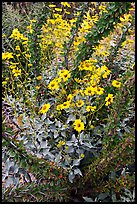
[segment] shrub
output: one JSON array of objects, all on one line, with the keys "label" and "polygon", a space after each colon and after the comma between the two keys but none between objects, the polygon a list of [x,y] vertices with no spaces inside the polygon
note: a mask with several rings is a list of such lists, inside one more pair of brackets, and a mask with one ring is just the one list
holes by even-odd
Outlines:
[{"label": "shrub", "polygon": [[[133,137],[131,125],[123,130],[123,125],[127,121],[133,120],[133,107],[131,107],[132,96],[134,92],[131,84],[127,100],[124,94],[128,91],[129,86],[128,82],[129,76],[133,78],[134,52],[134,16],[132,12],[134,5],[129,2],[124,3],[120,2],[103,2],[99,5],[94,2],[84,2],[79,5],[79,10],[75,10],[73,16],[68,18],[66,17],[70,12],[73,3],[61,2],[58,7],[54,4],[48,4],[45,9],[51,12],[45,17],[38,15],[36,19],[31,19],[29,24],[22,30],[16,27],[12,31],[9,37],[3,36],[8,43],[8,47],[2,55],[3,69],[3,149],[3,158],[6,164],[4,180],[13,168],[13,175],[7,182],[13,185],[16,181],[15,190],[4,191],[5,196],[4,200],[8,200],[8,194],[12,194],[14,201],[17,201],[16,195],[20,193],[25,186],[21,187],[18,179],[14,177],[20,175],[23,168],[24,170],[23,175],[31,180],[29,176],[30,171],[36,177],[30,189],[28,183],[26,186],[27,192],[26,199],[23,195],[20,200],[41,201],[44,199],[43,194],[45,187],[51,190],[51,194],[44,194],[47,200],[54,201],[62,201],[68,199],[68,195],[71,190],[72,185],[78,185],[74,181],[78,181],[80,189],[82,181],[83,188],[89,181],[89,186],[93,184],[92,188],[98,189],[98,185],[103,178],[103,186],[106,181],[103,177],[116,170],[120,152],[123,151],[120,162],[125,165],[134,163],[133,157],[128,162],[128,156],[133,155],[132,148],[134,143],[134,139],[127,139]],[[46,187],[40,184],[36,185],[39,179],[46,183]],[[107,157],[113,153],[112,159],[107,160]],[[15,165],[10,157],[14,157],[16,163]],[[119,102],[123,95],[123,104]],[[130,115],[130,107],[132,110],[132,117]],[[111,188],[108,181],[107,187]],[[55,193],[60,192],[58,197]],[[93,9],[94,14],[90,14]],[[68,184],[68,179],[72,184]],[[128,43],[128,52],[126,47]],[[42,194],[38,193],[39,189]],[[83,175],[83,179],[79,176]],[[30,196],[34,194],[36,197]],[[103,172],[99,170],[102,168]],[[65,186],[65,193],[63,189]]]}]

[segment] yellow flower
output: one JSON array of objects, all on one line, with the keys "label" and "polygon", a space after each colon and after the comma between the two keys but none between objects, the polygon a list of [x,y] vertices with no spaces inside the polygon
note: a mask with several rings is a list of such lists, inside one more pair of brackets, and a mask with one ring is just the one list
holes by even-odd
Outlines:
[{"label": "yellow flower", "polygon": [[48,86],[49,89],[51,90],[58,89],[58,87],[59,87],[57,82],[53,80],[53,81],[50,82]]},{"label": "yellow flower", "polygon": [[66,109],[70,107],[70,102],[68,101],[64,102],[62,105],[62,109]]},{"label": "yellow flower", "polygon": [[18,40],[22,38],[23,37],[22,33],[21,35],[19,31],[16,27],[12,32],[11,36],[9,37],[12,38],[17,39]]},{"label": "yellow flower", "polygon": [[37,80],[41,80],[42,78],[42,76],[40,76],[36,77]]},{"label": "yellow flower", "polygon": [[84,154],[80,154],[80,157],[83,158],[86,156]]},{"label": "yellow flower", "polygon": [[66,144],[66,142],[64,141],[59,141],[58,145],[56,146],[59,148],[60,148]]},{"label": "yellow flower", "polygon": [[32,23],[34,22],[35,23],[37,21],[33,19],[29,21]]},{"label": "yellow flower", "polygon": [[76,104],[77,107],[82,107],[84,104],[83,100],[78,100]]},{"label": "yellow flower", "polygon": [[40,86],[36,86],[36,89],[39,90],[40,88]]},{"label": "yellow flower", "polygon": [[25,54],[26,58],[30,58],[32,56],[29,54]]},{"label": "yellow flower", "polygon": [[31,64],[29,62],[28,67],[31,67],[33,65]]},{"label": "yellow flower", "polygon": [[121,82],[116,81],[118,80],[113,80],[112,85],[117,88],[120,88],[121,84]]},{"label": "yellow flower", "polygon": [[50,4],[49,7],[52,8],[57,6],[53,4]]},{"label": "yellow flower", "polygon": [[63,74],[69,73],[69,71],[65,69],[63,69],[58,72],[58,73],[60,76],[61,78]]},{"label": "yellow flower", "polygon": [[70,93],[67,97],[67,101],[71,102],[72,98],[73,100],[73,95],[71,94]]},{"label": "yellow flower", "polygon": [[50,104],[48,103],[49,104],[44,104],[40,110],[39,113],[45,114],[49,109],[50,108]]},{"label": "yellow flower", "polygon": [[94,129],[94,126],[92,125],[89,127],[92,129]]},{"label": "yellow flower", "polygon": [[104,88],[98,87],[96,89],[96,94],[101,95],[104,93]]},{"label": "yellow flower", "polygon": [[60,8],[55,8],[56,11],[62,11],[62,9]]},{"label": "yellow flower", "polygon": [[76,96],[79,92],[78,88],[77,90],[76,88],[73,92],[73,96]]},{"label": "yellow flower", "polygon": [[14,69],[11,71],[15,74],[13,75],[16,76],[16,77],[20,75],[21,75],[21,69],[16,68],[18,69]]},{"label": "yellow flower", "polygon": [[113,94],[108,94],[108,95],[105,99],[106,103],[105,104],[106,106],[110,105],[113,101],[113,97],[114,99]]},{"label": "yellow flower", "polygon": [[102,77],[104,78],[108,78],[107,77],[110,73],[111,71],[104,65],[105,66],[101,66],[100,70],[102,74],[103,73]]},{"label": "yellow flower", "polygon": [[7,83],[7,81],[3,81],[2,84],[2,85],[6,85]]},{"label": "yellow flower", "polygon": [[74,128],[75,130],[79,132],[82,132],[80,131],[84,130],[84,124],[80,119],[76,119],[74,123],[73,122]]},{"label": "yellow flower", "polygon": [[56,81],[58,83],[62,82],[61,81],[61,78],[57,77],[53,80]]},{"label": "yellow flower", "polygon": [[13,58],[12,53],[6,52],[7,53],[2,53],[2,60],[9,60],[9,59]]},{"label": "yellow flower", "polygon": [[6,35],[4,34],[2,34],[2,38],[6,37]]},{"label": "yellow flower", "polygon": [[20,46],[16,46],[15,49],[15,50],[19,50],[20,52]]},{"label": "yellow flower", "polygon": [[94,95],[95,91],[95,88],[91,86],[90,86],[88,87],[87,87],[85,91],[84,90],[85,95],[89,95],[90,96]]},{"label": "yellow flower", "polygon": [[70,79],[70,72],[67,70],[62,70],[58,72],[58,73],[63,80],[64,82],[68,80],[69,77]]},{"label": "yellow flower", "polygon": [[71,8],[70,4],[67,2],[61,2],[61,3],[64,7],[68,6],[67,7]]},{"label": "yellow flower", "polygon": [[25,41],[21,43],[24,45],[28,43],[28,42],[29,41]]},{"label": "yellow flower", "polygon": [[60,105],[57,105],[56,109],[58,110],[62,110],[62,104],[58,104]]},{"label": "yellow flower", "polygon": [[78,78],[74,78],[74,80],[78,83],[82,82],[82,80]]},{"label": "yellow flower", "polygon": [[132,21],[131,16],[132,18],[131,14],[124,14],[124,18],[122,17],[120,17],[120,21],[123,22],[130,21],[128,22]]},{"label": "yellow flower", "polygon": [[96,106],[87,106],[86,109],[88,112],[91,111],[93,112],[94,110],[95,112]]}]

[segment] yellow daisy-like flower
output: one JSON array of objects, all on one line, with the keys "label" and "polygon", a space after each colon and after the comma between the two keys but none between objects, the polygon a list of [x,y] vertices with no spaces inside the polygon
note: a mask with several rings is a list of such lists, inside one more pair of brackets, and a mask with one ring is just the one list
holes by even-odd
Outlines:
[{"label": "yellow daisy-like flower", "polygon": [[71,102],[73,98],[73,95],[71,94],[70,93],[67,97],[67,101]]},{"label": "yellow daisy-like flower", "polygon": [[13,69],[12,72],[13,72],[15,77],[19,76],[20,74],[21,76],[21,69]]},{"label": "yellow daisy-like flower", "polygon": [[31,23],[35,23],[36,21],[37,20],[34,19],[30,20]]},{"label": "yellow daisy-like flower", "polygon": [[58,89],[58,87],[59,87],[57,82],[53,80],[53,81],[50,82],[48,86],[49,89],[51,90]]},{"label": "yellow daisy-like flower", "polygon": [[60,8],[55,8],[56,11],[62,11],[62,9]]},{"label": "yellow daisy-like flower", "polygon": [[68,101],[64,102],[62,105],[62,109],[66,109],[70,107],[70,102]]},{"label": "yellow daisy-like flower", "polygon": [[40,76],[36,77],[37,80],[41,80],[42,78],[42,76]]},{"label": "yellow daisy-like flower", "polygon": [[112,85],[117,88],[120,88],[121,84],[121,82],[116,81],[118,80],[113,80]]},{"label": "yellow daisy-like flower", "polygon": [[65,83],[68,79],[69,77],[70,79],[70,73],[64,73],[63,75],[62,73],[62,78]]},{"label": "yellow daisy-like flower", "polygon": [[74,80],[78,83],[82,82],[82,80],[78,78],[74,78]]},{"label": "yellow daisy-like flower", "polygon": [[109,70],[105,72],[102,76],[103,78],[107,78],[111,71]]},{"label": "yellow daisy-like flower", "polygon": [[80,119],[76,119],[74,123],[73,122],[74,128],[75,130],[79,132],[82,132],[80,131],[84,130],[84,124]]},{"label": "yellow daisy-like flower", "polygon": [[104,88],[98,87],[96,89],[96,94],[101,95],[104,93]]},{"label": "yellow daisy-like flower", "polygon": [[105,104],[106,106],[110,105],[113,101],[113,97],[114,99],[113,94],[108,94],[108,95],[105,99],[106,103]]},{"label": "yellow daisy-like flower", "polygon": [[110,73],[111,72],[108,68],[107,66],[106,68],[105,64],[103,67],[102,65],[100,69],[101,73],[103,73],[102,77],[104,78],[108,78],[107,77]]},{"label": "yellow daisy-like flower", "polygon": [[78,107],[82,107],[84,104],[83,100],[78,100],[76,103],[77,108]]},{"label": "yellow daisy-like flower", "polygon": [[62,104],[58,104],[60,105],[57,105],[56,109],[58,110],[62,110]]},{"label": "yellow daisy-like flower", "polygon": [[50,4],[49,7],[52,8],[57,6],[53,4]]},{"label": "yellow daisy-like flower", "polygon": [[56,146],[59,148],[60,148],[66,144],[66,142],[64,141],[59,141],[58,145]]},{"label": "yellow daisy-like flower", "polygon": [[13,58],[13,57],[12,53],[6,52],[7,53],[2,53],[2,60],[8,60],[12,58]]},{"label": "yellow daisy-like flower", "polygon": [[61,3],[64,7],[68,6],[67,7],[71,8],[70,4],[67,2],[61,2]]},{"label": "yellow daisy-like flower", "polygon": [[79,92],[78,88],[77,90],[76,88],[73,92],[73,96],[76,96]]},{"label": "yellow daisy-like flower", "polygon": [[58,73],[63,80],[64,82],[68,80],[69,77],[70,79],[70,72],[67,70],[60,70]]},{"label": "yellow daisy-like flower", "polygon": [[50,104],[48,103],[49,104],[44,104],[40,110],[39,113],[45,114],[49,109],[50,108]]},{"label": "yellow daisy-like flower", "polygon": [[23,36],[16,27],[12,32],[11,36],[9,37],[12,38],[13,38],[17,40],[21,39]]},{"label": "yellow daisy-like flower", "polygon": [[36,89],[39,90],[40,88],[40,86],[36,86]]},{"label": "yellow daisy-like flower", "polygon": [[33,65],[30,63],[29,62],[28,67],[31,67]]},{"label": "yellow daisy-like flower", "polygon": [[88,112],[91,111],[93,112],[94,110],[95,112],[96,106],[87,106],[86,109]]},{"label": "yellow daisy-like flower", "polygon": [[58,83],[62,82],[61,81],[61,78],[57,77],[53,80],[56,81]]},{"label": "yellow daisy-like flower", "polygon": [[19,50],[20,52],[20,46],[16,46],[15,49],[15,50]]},{"label": "yellow daisy-like flower", "polygon": [[29,54],[25,54],[26,59],[27,58],[30,58],[32,56]]},{"label": "yellow daisy-like flower", "polygon": [[91,96],[94,95],[95,91],[95,88],[91,86],[87,87],[85,91],[84,90],[85,95]]},{"label": "yellow daisy-like flower", "polygon": [[2,84],[2,85],[6,85],[7,83],[7,81],[3,81]]}]

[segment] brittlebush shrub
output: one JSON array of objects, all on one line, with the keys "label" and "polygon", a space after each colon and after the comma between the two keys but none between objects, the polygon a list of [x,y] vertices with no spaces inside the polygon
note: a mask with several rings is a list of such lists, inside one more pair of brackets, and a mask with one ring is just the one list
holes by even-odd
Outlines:
[{"label": "brittlebush shrub", "polygon": [[[2,85],[4,90],[3,95],[3,101],[7,103],[11,108],[13,120],[20,129],[20,133],[16,135],[16,141],[23,144],[27,151],[39,158],[54,162],[67,171],[69,180],[72,184],[76,174],[82,176],[82,172],[80,166],[83,161],[97,157],[104,144],[105,128],[108,122],[111,122],[109,117],[113,109],[112,105],[117,100],[119,93],[123,88],[125,83],[125,74],[130,73],[132,76],[134,63],[134,17],[133,13],[134,9],[131,7],[128,12],[122,13],[118,21],[114,21],[112,32],[107,24],[109,32],[101,39],[93,43],[91,55],[87,59],[80,57],[79,52],[84,45],[83,43],[87,42],[87,37],[98,24],[101,17],[109,14],[110,10],[117,9],[114,3],[102,2],[100,6],[95,2],[86,2],[81,5],[79,10],[75,10],[73,18],[66,19],[66,15],[70,14],[72,3],[65,2],[61,2],[59,7],[53,4],[48,5],[51,15],[46,18],[44,22],[40,22],[36,19],[31,19],[24,32],[17,27],[13,29],[9,37],[3,36],[9,43],[9,49],[2,53],[3,75],[3,80]],[[107,30],[96,31],[97,37]],[[116,139],[120,142],[122,135],[119,135]]]}]

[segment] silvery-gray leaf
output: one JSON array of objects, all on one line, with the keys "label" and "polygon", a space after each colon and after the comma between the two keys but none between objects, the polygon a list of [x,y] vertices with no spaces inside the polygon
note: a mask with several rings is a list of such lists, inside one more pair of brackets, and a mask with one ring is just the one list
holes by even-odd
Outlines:
[{"label": "silvery-gray leaf", "polygon": [[73,115],[69,115],[69,116],[66,123],[68,124],[70,121],[73,121],[77,118]]},{"label": "silvery-gray leaf", "polygon": [[84,135],[83,131],[81,134],[80,132],[80,136],[79,139],[82,140],[83,140],[84,136]]},{"label": "silvery-gray leaf", "polygon": [[16,173],[18,172],[18,166],[16,165],[12,166],[10,166],[9,172]]},{"label": "silvery-gray leaf", "polygon": [[73,161],[73,165],[71,166],[78,166],[80,164],[80,160],[82,159],[77,159]]},{"label": "silvery-gray leaf", "polygon": [[41,145],[40,143],[41,147],[42,148],[47,148],[47,140],[45,141],[41,141]]},{"label": "silvery-gray leaf", "polygon": [[55,155],[55,162],[57,162],[61,160],[62,156],[60,154],[56,154],[58,155]]},{"label": "silvery-gray leaf", "polygon": [[72,146],[73,144],[73,142],[71,141],[67,141],[66,144],[68,146]]},{"label": "silvery-gray leaf", "polygon": [[65,165],[69,165],[70,164],[68,160],[66,158],[65,163]]},{"label": "silvery-gray leaf", "polygon": [[100,193],[98,197],[98,200],[104,200],[108,195],[109,197],[109,193],[107,192],[105,193]]},{"label": "silvery-gray leaf", "polygon": [[56,124],[59,128],[62,126],[61,122],[59,121],[57,121]]},{"label": "silvery-gray leaf", "polygon": [[12,161],[8,158],[5,165],[5,168],[10,169],[10,167],[14,165],[14,162]]},{"label": "silvery-gray leaf", "polygon": [[74,173],[71,171],[70,170],[69,176],[69,180],[72,184],[73,182],[73,180],[75,177]]},{"label": "silvery-gray leaf", "polygon": [[56,139],[58,136],[58,132],[56,130],[54,133],[54,138]]},{"label": "silvery-gray leaf", "polygon": [[84,197],[82,198],[87,202],[94,202],[92,198]]},{"label": "silvery-gray leaf", "polygon": [[5,186],[6,188],[13,184],[13,177],[8,177],[5,181]]},{"label": "silvery-gray leaf", "polygon": [[44,156],[46,156],[48,154],[49,150],[47,149],[43,149],[42,151]]},{"label": "silvery-gray leaf", "polygon": [[69,153],[73,153],[74,152],[74,148],[70,146],[68,150],[66,151]]},{"label": "silvery-gray leaf", "polygon": [[73,133],[71,140],[74,141],[76,140],[76,138],[74,134]]},{"label": "silvery-gray leaf", "polygon": [[53,133],[56,129],[56,126],[54,125],[50,125],[50,129]]},{"label": "silvery-gray leaf", "polygon": [[51,152],[49,152],[47,153],[49,157],[53,160],[55,157]]},{"label": "silvery-gray leaf", "polygon": [[45,121],[45,124],[49,125],[55,123],[50,120],[49,119],[48,117]]},{"label": "silvery-gray leaf", "polygon": [[42,124],[37,124],[36,128],[37,130],[37,131],[41,129],[43,124],[41,123]]},{"label": "silvery-gray leaf", "polygon": [[62,131],[61,134],[64,138],[66,136],[66,132],[64,131]]},{"label": "silvery-gray leaf", "polygon": [[75,175],[78,174],[82,176],[83,176],[81,171],[79,170],[81,169],[76,168],[75,170],[74,168],[74,173]]},{"label": "silvery-gray leaf", "polygon": [[97,148],[95,147],[89,143],[86,143],[85,141],[84,145],[90,148]]}]

